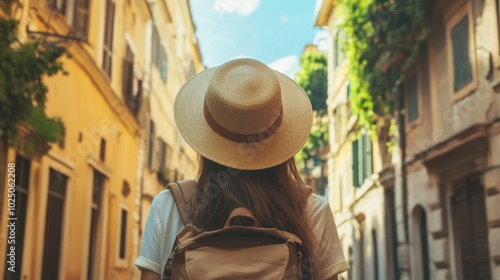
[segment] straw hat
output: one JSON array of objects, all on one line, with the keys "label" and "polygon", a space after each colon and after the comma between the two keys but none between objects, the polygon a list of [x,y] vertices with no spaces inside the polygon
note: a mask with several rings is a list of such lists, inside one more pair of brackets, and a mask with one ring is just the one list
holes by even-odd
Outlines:
[{"label": "straw hat", "polygon": [[312,109],[308,97],[296,83],[283,74],[273,70],[261,62],[251,59],[236,59],[216,67],[207,69],[188,80],[179,91],[174,104],[174,115],[177,126],[185,141],[196,151],[203,156],[220,164],[238,169],[251,170],[262,169],[281,164],[296,154],[306,142],[312,125]]}]

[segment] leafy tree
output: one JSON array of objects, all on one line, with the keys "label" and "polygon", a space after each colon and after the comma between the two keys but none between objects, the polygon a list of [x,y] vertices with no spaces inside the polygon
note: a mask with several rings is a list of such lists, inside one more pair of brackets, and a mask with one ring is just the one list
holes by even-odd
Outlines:
[{"label": "leafy tree", "polygon": [[308,162],[314,159],[319,160],[319,153],[328,146],[328,120],[326,116],[327,108],[326,100],[327,98],[327,59],[326,54],[311,50],[304,52],[301,58],[301,71],[296,76],[296,81],[307,94],[311,102],[314,113],[313,125],[311,132],[305,145],[296,157],[300,167],[308,173]]},{"label": "leafy tree", "polygon": [[328,145],[328,119],[326,115],[320,116],[314,111],[313,121],[313,125],[309,136],[304,146],[301,150],[296,156],[296,159],[301,169],[308,172],[308,163],[312,160],[321,160],[320,154]]},{"label": "leafy tree", "polygon": [[8,145],[19,149],[23,149],[27,155],[39,155],[44,153],[49,149],[48,142],[58,142],[64,131],[64,126],[59,118],[49,118],[45,113],[46,94],[48,90],[43,80],[45,76],[50,76],[62,71],[62,65],[58,60],[66,52],[65,48],[55,43],[36,38],[30,38],[21,41],[18,35],[19,21],[13,18],[10,11],[17,3],[13,0],[0,0],[0,110],[0,173],[1,187],[4,187]]},{"label": "leafy tree", "polygon": [[[49,118],[45,113],[46,94],[48,90],[43,80],[45,76],[51,76],[63,70],[59,58],[66,53],[66,49],[56,43],[36,38],[29,38],[25,41],[21,41],[18,36],[18,30],[19,21],[9,16],[14,0],[1,0],[0,4],[3,12],[0,13],[0,62],[0,138],[8,145],[23,149],[29,154],[46,151],[47,142],[57,142],[64,131],[63,123],[57,118]],[[21,137],[19,128],[20,124],[28,128],[28,134]]]},{"label": "leafy tree", "polygon": [[311,101],[313,110],[318,112],[319,116],[326,114],[327,108],[326,102],[327,96],[327,59],[326,54],[316,51],[305,51],[300,60],[301,70],[296,76],[296,81],[306,93]]}]

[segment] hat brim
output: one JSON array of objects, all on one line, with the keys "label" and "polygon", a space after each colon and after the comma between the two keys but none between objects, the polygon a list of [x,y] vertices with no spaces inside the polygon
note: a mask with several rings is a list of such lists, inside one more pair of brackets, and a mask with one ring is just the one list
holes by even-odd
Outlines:
[{"label": "hat brim", "polygon": [[307,140],[312,126],[312,108],[308,97],[298,85],[288,77],[281,73],[273,70],[279,81],[281,89],[283,112],[283,119],[277,131],[267,138],[260,141],[251,143],[245,142],[236,142],[225,138],[211,128],[204,116],[204,100],[210,80],[217,66],[206,70],[192,77],[180,90],[174,102],[174,116],[176,124],[183,138],[193,149],[204,157],[218,163],[235,169],[252,170],[263,169],[278,165],[293,157],[303,146]]}]

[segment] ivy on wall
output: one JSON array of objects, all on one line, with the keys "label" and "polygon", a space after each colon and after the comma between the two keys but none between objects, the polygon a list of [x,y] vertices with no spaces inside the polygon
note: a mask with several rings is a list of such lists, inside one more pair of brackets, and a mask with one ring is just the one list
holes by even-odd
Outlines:
[{"label": "ivy on wall", "polygon": [[354,114],[358,116],[358,124],[375,130],[382,126],[388,127],[394,115],[396,96],[405,77],[405,73],[416,61],[430,29],[430,16],[427,7],[429,0],[335,0],[334,4],[337,17],[341,19],[340,27],[346,34],[343,47],[348,63],[348,75],[351,87],[350,103]]}]

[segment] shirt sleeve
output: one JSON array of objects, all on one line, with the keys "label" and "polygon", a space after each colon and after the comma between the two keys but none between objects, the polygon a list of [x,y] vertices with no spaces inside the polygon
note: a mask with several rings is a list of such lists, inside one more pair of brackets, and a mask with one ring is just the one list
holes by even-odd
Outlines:
[{"label": "shirt sleeve", "polygon": [[349,267],[345,259],[340,242],[336,226],[332,212],[327,202],[321,199],[321,203],[312,219],[313,225],[313,229],[316,235],[318,246],[316,253],[316,260],[320,271],[321,279],[328,279],[349,269]]},{"label": "shirt sleeve", "polygon": [[162,244],[161,239],[162,234],[161,233],[160,221],[158,213],[157,199],[155,198],[152,204],[146,221],[145,228],[142,238],[142,242],[141,246],[140,255],[134,264],[140,269],[146,269],[150,270],[159,274],[161,273],[161,254],[160,249]]}]

